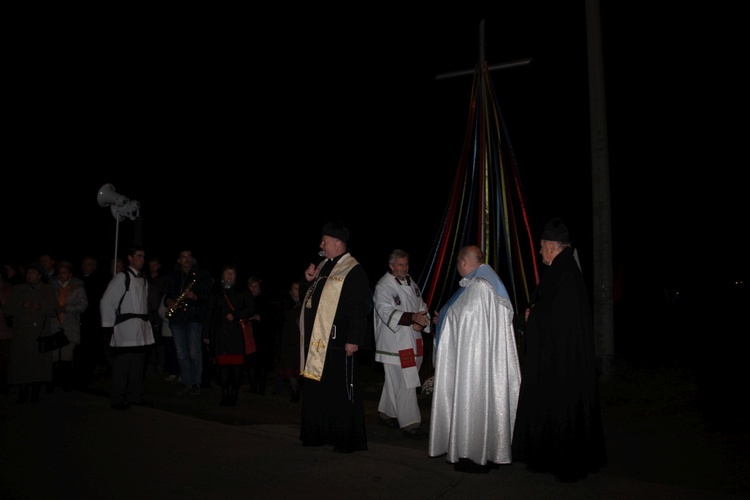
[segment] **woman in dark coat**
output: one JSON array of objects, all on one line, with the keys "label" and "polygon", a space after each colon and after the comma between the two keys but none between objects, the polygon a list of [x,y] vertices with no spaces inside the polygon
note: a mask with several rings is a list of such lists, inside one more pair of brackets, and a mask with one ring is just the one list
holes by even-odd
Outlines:
[{"label": "woman in dark coat", "polygon": [[51,383],[53,378],[53,369],[52,352],[39,353],[37,337],[51,335],[51,321],[56,315],[57,302],[53,288],[48,284],[41,283],[42,269],[41,264],[33,263],[28,265],[25,272],[26,282],[13,287],[4,308],[4,315],[12,318],[13,330],[9,356],[8,377],[8,384],[19,386],[18,403],[28,402],[39,402],[41,383]]},{"label": "woman in dark coat", "polygon": [[279,311],[276,304],[267,299],[266,293],[261,290],[261,279],[256,276],[250,276],[247,282],[247,287],[253,298],[255,309],[252,319],[252,324],[257,350],[247,358],[248,371],[250,378],[250,392],[265,395],[268,376],[274,369],[274,361],[276,357],[276,340],[278,329],[278,320]]},{"label": "woman in dark coat", "polygon": [[236,406],[246,351],[245,338],[240,320],[248,318],[256,312],[252,296],[245,286],[237,286],[237,268],[233,265],[227,265],[223,268],[221,281],[215,285],[208,302],[207,317],[204,323],[203,340],[208,346],[217,369],[219,381],[222,391],[221,406]]}]

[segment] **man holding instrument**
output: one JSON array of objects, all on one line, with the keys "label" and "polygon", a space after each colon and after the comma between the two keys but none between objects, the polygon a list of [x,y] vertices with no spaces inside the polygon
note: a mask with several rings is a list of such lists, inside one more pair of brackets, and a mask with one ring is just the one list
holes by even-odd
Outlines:
[{"label": "man holding instrument", "polygon": [[198,267],[191,249],[183,247],[178,254],[176,267],[171,273],[167,288],[166,298],[167,314],[175,345],[183,387],[177,394],[181,395],[190,394],[199,396],[203,370],[202,333],[206,304],[212,288],[212,278],[209,272]]}]

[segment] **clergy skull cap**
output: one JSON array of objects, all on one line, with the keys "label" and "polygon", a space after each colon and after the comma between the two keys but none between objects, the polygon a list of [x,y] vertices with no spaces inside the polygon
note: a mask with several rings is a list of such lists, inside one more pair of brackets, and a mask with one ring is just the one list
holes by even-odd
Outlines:
[{"label": "clergy skull cap", "polygon": [[541,238],[542,240],[553,241],[564,243],[570,243],[570,240],[567,226],[563,222],[559,217],[555,217],[545,225]]},{"label": "clergy skull cap", "polygon": [[349,230],[345,227],[341,221],[336,221],[334,222],[330,222],[324,225],[322,230],[322,234],[338,239],[346,243],[349,238]]}]

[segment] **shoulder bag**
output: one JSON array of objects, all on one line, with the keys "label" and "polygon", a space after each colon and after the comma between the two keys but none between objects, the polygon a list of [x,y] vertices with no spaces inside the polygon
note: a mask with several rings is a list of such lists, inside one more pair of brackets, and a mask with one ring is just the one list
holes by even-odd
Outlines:
[{"label": "shoulder bag", "polygon": [[[245,354],[251,354],[257,351],[256,344],[254,338],[252,323],[249,318],[243,318],[239,320],[243,332],[245,343]],[[229,299],[225,291],[224,296],[231,310],[236,311],[233,305]]]},{"label": "shoulder bag", "polygon": [[[46,336],[39,336],[37,339],[39,352],[44,353],[60,349],[70,343],[62,327],[54,333]],[[45,324],[43,328],[46,327],[46,317],[45,320]]]}]

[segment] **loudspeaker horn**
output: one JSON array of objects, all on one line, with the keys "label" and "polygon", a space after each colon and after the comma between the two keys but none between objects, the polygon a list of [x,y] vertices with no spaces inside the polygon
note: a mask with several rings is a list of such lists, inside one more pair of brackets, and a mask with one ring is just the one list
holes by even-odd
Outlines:
[{"label": "loudspeaker horn", "polygon": [[129,201],[127,197],[116,192],[114,187],[110,182],[102,186],[98,192],[97,196],[97,200],[100,206],[104,207],[112,205],[117,206],[124,206]]}]

